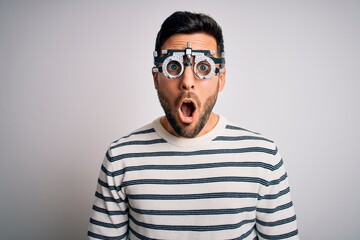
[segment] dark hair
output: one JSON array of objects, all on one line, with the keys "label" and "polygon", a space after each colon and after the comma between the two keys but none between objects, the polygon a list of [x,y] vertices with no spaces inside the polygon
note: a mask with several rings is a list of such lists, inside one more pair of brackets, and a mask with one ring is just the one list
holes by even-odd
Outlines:
[{"label": "dark hair", "polygon": [[213,18],[207,15],[200,13],[193,13],[185,11],[177,11],[168,17],[163,23],[160,30],[157,35],[155,46],[155,50],[160,54],[161,47],[167,39],[169,39],[172,35],[180,33],[185,34],[200,33],[204,33],[208,34],[216,39],[218,55],[224,52],[224,42],[221,28]]}]

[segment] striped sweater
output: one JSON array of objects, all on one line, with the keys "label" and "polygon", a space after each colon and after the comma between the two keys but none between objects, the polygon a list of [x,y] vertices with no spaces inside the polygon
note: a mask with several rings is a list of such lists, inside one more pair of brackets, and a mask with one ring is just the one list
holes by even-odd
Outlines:
[{"label": "striped sweater", "polygon": [[191,139],[177,138],[166,131],[161,124],[159,119],[127,136],[121,138],[111,144],[101,167],[88,233],[89,239],[171,239],[182,240],[193,239],[197,240],[236,239],[298,239],[296,217],[291,199],[287,176],[282,159],[274,142],[256,133],[232,125],[223,116],[219,121],[215,128],[203,136]]}]

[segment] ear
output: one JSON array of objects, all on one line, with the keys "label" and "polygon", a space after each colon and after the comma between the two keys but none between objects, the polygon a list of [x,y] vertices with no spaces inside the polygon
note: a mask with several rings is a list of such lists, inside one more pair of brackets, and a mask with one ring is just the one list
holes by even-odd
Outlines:
[{"label": "ear", "polygon": [[222,68],[223,72],[221,73],[219,73],[219,79],[218,77],[219,83],[219,92],[223,90],[225,86],[226,80],[226,67],[224,67]]},{"label": "ear", "polygon": [[153,81],[155,89],[159,88],[158,87],[158,72],[154,72],[153,69],[156,67],[153,67],[151,71],[152,71]]}]

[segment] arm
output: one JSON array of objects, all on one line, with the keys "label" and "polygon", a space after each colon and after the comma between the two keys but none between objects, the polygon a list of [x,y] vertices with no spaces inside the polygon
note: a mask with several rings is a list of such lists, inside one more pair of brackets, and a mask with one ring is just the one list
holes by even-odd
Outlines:
[{"label": "arm", "polygon": [[110,151],[108,151],[102,165],[98,180],[94,203],[89,225],[88,234],[89,239],[127,239],[128,233],[128,207],[126,197],[122,192],[117,189],[117,186],[120,186],[119,180],[114,175],[111,159]]},{"label": "arm", "polygon": [[290,190],[286,171],[279,153],[276,148],[276,153],[273,157],[276,164],[272,170],[268,172],[267,180],[267,184],[260,187],[259,194],[256,217],[256,226],[260,240],[267,239],[291,239],[295,240],[299,239],[296,220],[296,216],[290,194]]}]

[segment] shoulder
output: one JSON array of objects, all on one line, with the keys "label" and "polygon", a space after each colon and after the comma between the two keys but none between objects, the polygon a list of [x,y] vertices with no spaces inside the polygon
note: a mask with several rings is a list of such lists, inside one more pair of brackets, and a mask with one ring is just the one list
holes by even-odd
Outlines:
[{"label": "shoulder", "polygon": [[154,128],[153,123],[150,123],[146,125],[137,129],[126,135],[112,142],[109,146],[109,147],[108,151],[111,156],[115,156],[123,153],[128,151],[130,149],[128,148],[133,148],[137,146],[142,146],[156,143],[157,142],[162,141],[158,136]]},{"label": "shoulder", "polygon": [[225,147],[230,148],[237,152],[241,153],[241,155],[246,155],[246,158],[251,159],[255,159],[259,161],[264,161],[268,163],[274,164],[278,163],[280,155],[277,146],[273,140],[267,137],[260,133],[248,129],[228,121],[227,121],[224,129],[222,133],[215,138],[216,143]]},{"label": "shoulder", "polygon": [[275,144],[273,140],[269,138],[258,132],[253,131],[243,127],[227,121],[222,136],[217,137],[219,140],[236,141],[251,141],[255,144],[265,144],[269,146],[275,147]]}]

